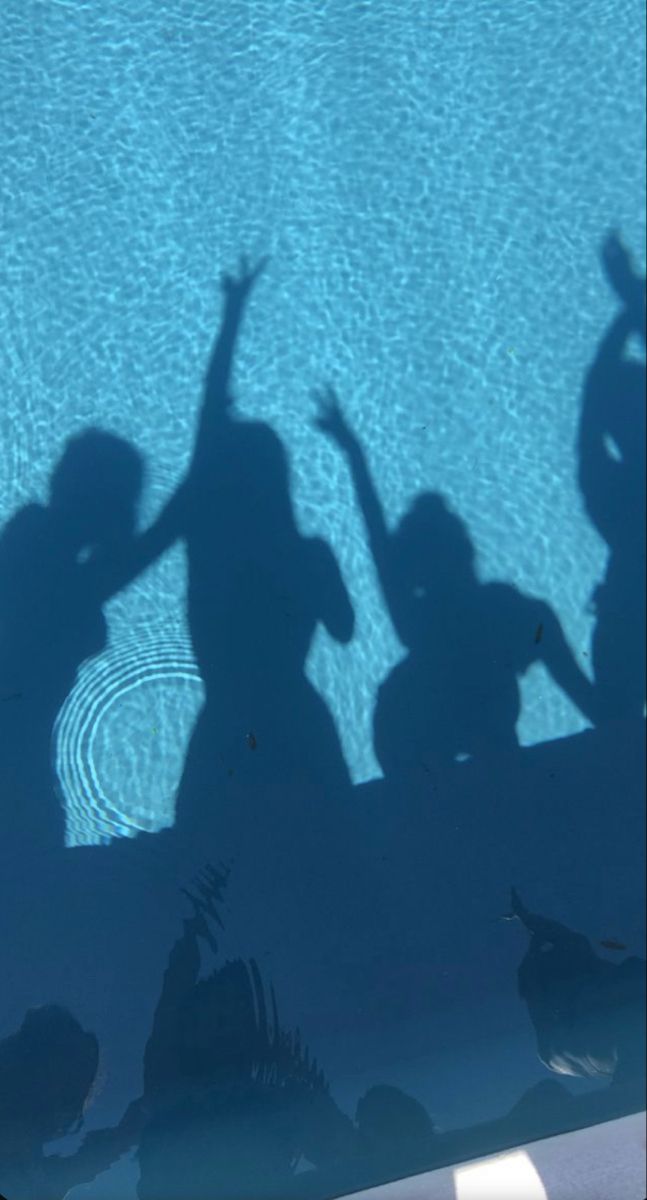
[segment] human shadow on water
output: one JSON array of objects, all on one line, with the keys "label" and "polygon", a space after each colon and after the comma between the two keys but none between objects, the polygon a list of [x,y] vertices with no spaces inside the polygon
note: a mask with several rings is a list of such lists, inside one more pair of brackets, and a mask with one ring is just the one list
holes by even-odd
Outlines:
[{"label": "human shadow on water", "polygon": [[266,423],[242,419],[235,413],[231,385],[232,360],[245,307],[263,265],[251,271],[243,261],[239,278],[223,278],[224,315],[209,364],[194,453],[186,479],[183,529],[188,551],[189,582],[188,615],[193,644],[207,699],[192,739],[178,803],[178,823],[212,815],[214,808],[228,809],[227,792],[251,798],[279,780],[286,806],[296,787],[302,800],[314,789],[331,803],[348,785],[348,775],[332,717],[305,673],[306,657],[317,625],[320,621],[334,638],[346,643],[353,634],[354,614],[338,566],[326,542],[300,534],[291,505],[288,458],[279,438]]},{"label": "human shadow on water", "polygon": [[99,1068],[99,1049],[96,1037],[84,1029],[66,1008],[51,1004],[31,1009],[16,1032],[0,1041],[0,1187],[10,1200],[62,1200],[72,1187],[92,1180],[135,1145],[141,1124],[138,1103],[129,1105],[117,1127],[89,1132],[75,1153],[64,1156],[45,1152],[44,1145],[81,1128],[85,1112],[91,1103]]},{"label": "human shadow on water", "polygon": [[173,838],[180,860],[188,865],[201,857],[206,838],[213,853],[236,860],[240,900],[235,907],[242,917],[244,903],[253,907],[255,918],[245,911],[246,926],[258,930],[265,921],[268,938],[278,939],[280,930],[289,931],[294,957],[316,947],[312,932],[317,910],[326,928],[320,931],[331,947],[346,918],[335,891],[340,876],[352,879],[353,851],[347,817],[350,782],[337,731],[329,709],[306,675],[306,658],[319,622],[342,644],[352,637],[355,616],[337,563],[326,541],[300,533],[292,510],[288,458],[278,435],[264,421],[244,419],[235,411],[231,377],[236,346],[245,310],[265,264],[250,268],[243,259],[239,275],[222,278],[224,312],[208,367],[193,456],[178,495],[178,527],[186,545],[188,566],[188,626],[206,698],[191,739],[178,793]]},{"label": "human shadow on water", "polygon": [[[372,1001],[376,1022],[421,1011],[425,997],[438,989],[433,968],[461,959],[488,969],[473,917],[480,898],[495,891],[497,876],[519,869],[551,878],[548,886],[562,887],[565,876],[597,909],[601,874],[614,881],[618,910],[634,920],[643,886],[641,861],[643,752],[640,728],[601,727],[603,704],[599,686],[586,679],[567,643],[556,615],[544,601],[525,596],[508,583],[481,583],[476,574],[474,548],[462,522],[436,493],[420,494],[394,530],[388,528],[363,447],[348,424],[331,388],[318,393],[319,427],[345,454],[386,605],[406,654],[379,688],[374,715],[374,747],[385,778],[356,789],[358,810],[374,860],[381,864],[388,919],[371,934],[375,947]],[[520,678],[533,663],[541,663],[595,728],[579,735],[521,749],[515,731],[520,713]],[[387,981],[395,976],[411,980],[404,1003]],[[456,895],[458,877],[460,903],[447,903],[447,897]]]},{"label": "human shadow on water", "polygon": [[0,535],[0,828],[3,852],[28,855],[62,848],[64,841],[63,811],[55,794],[51,757],[52,734],[56,718],[84,660],[103,651],[108,638],[103,606],[153,561],[172,541],[172,506],[143,535],[135,532],[137,510],[143,479],[143,463],[137,451],[121,438],[97,429],[89,429],[69,441],[52,475],[48,504],[30,503],[13,516]]},{"label": "human shadow on water", "polygon": [[[136,532],[137,510],[143,475],[142,457],[127,442],[104,431],[92,428],[69,440],[52,474],[48,502],[27,504],[7,523],[0,537],[0,912],[2,916],[0,958],[11,983],[5,995],[4,1022],[7,1029],[44,994],[74,1009],[79,995],[94,992],[93,1021],[106,1006],[101,999],[124,971],[131,980],[141,976],[155,949],[134,932],[131,941],[124,935],[123,912],[131,907],[142,923],[155,908],[145,878],[138,880],[142,857],[127,870],[121,846],[66,849],[63,807],[57,793],[51,747],[56,718],[84,660],[103,651],[109,636],[103,606],[162,553],[176,535],[172,517],[175,498],[148,531]],[[139,940],[138,961],[133,965],[133,943]]]},{"label": "human shadow on water", "polygon": [[625,248],[616,235],[609,235],[602,248],[602,261],[607,278],[622,305],[602,340],[584,386],[578,441],[580,485],[588,516],[610,549],[605,577],[594,593],[596,624],[593,639],[593,666],[601,720],[642,719],[645,705],[645,429],[646,389],[645,363],[625,357],[630,335],[637,335],[645,343],[645,281],[635,274]]},{"label": "human shadow on water", "polygon": [[[322,1013],[339,990],[337,976],[325,992],[326,962],[351,956],[366,925],[359,917],[363,903],[344,904],[345,889],[357,888],[362,866],[343,824],[350,785],[334,723],[305,674],[305,658],[318,620],[343,642],[353,634],[353,611],[334,557],[323,540],[301,536],[291,510],[287,460],[279,439],[265,423],[238,419],[232,409],[230,379],[236,336],[257,272],[244,268],[240,278],[224,279],[225,313],[209,368],[195,452],[186,476],[153,526],[140,536],[133,532],[143,469],[138,455],[124,441],[94,430],[72,440],[54,476],[49,505],[31,505],[9,523],[1,549],[3,621],[2,667],[3,687],[2,800],[15,804],[14,827],[4,831],[2,851],[12,869],[2,880],[2,907],[8,918],[2,954],[16,964],[10,1003],[21,1012],[44,990],[73,1007],[79,994],[88,995],[106,1040],[131,1057],[147,999],[151,967],[165,944],[168,894],[185,861],[204,857],[205,840],[212,853],[237,858],[238,894],[248,899],[235,909],[241,926],[272,957],[277,976],[294,984],[286,1002],[295,1011],[302,1001]],[[83,660],[106,646],[105,602],[179,538],[189,549],[189,627],[207,699],[191,744],[177,805],[177,827],[164,834],[121,840],[106,847],[64,849],[62,817],[52,786],[50,743],[55,718]],[[127,1028],[104,999],[116,978],[129,979]],[[25,942],[31,952],[20,961]]]},{"label": "human shadow on water", "polygon": [[[137,488],[129,492],[128,520],[102,541],[95,524],[54,560],[79,611],[74,630],[97,623],[93,648],[103,645],[102,603],[176,538],[186,539],[189,570],[188,622],[207,697],[189,749],[173,831],[132,842],[129,863],[142,864],[153,844],[167,843],[169,874],[206,853],[234,858],[235,911],[228,929],[244,931],[235,959],[202,976],[206,953],[220,949],[213,932],[224,885],[224,873],[208,872],[190,895],[193,910],[171,955],[144,1060],[144,1094],[126,1121],[128,1137],[139,1120],[140,1196],[189,1195],[182,1173],[231,1200],[238,1194],[261,1197],[258,1169],[280,1197],[328,1195],[431,1165],[531,1137],[548,1093],[524,1102],[506,1131],[441,1141],[424,1109],[395,1088],[379,1085],[360,1101],[353,1121],[340,1110],[297,1036],[284,1028],[248,945],[270,958],[272,977],[292,1026],[296,1013],[311,1036],[345,1030],[349,1063],[372,1021],[374,1066],[410,1054],[403,1027],[411,1013],[428,1020],[434,1003],[454,1006],[494,971],[475,915],[505,860],[569,875],[575,850],[579,890],[599,890],[600,870],[621,875],[634,905],[636,758],[592,733],[559,745],[518,751],[514,729],[519,710],[519,677],[532,662],[541,660],[584,713],[596,717],[595,691],[576,666],[551,609],[503,584],[480,584],[465,528],[437,495],[421,496],[394,534],[388,531],[363,454],[331,393],[322,398],[321,424],[346,450],[384,594],[407,655],[379,691],[375,745],[387,778],[389,803],[407,806],[413,777],[426,781],[437,765],[453,779],[441,804],[426,791],[424,820],[407,822],[406,836],[385,848],[383,873],[389,888],[363,887],[366,859],[371,858],[370,816],[361,848],[346,822],[351,791],[333,720],[304,673],[307,652],[318,621],[343,643],[352,636],[353,612],[334,557],[323,541],[302,537],[291,510],[287,459],[280,441],[266,424],[235,415],[230,377],[241,321],[260,270],[243,267],[239,277],[223,279],[224,315],[208,371],[195,452],[186,476],[156,525],[140,540],[131,531]],[[166,955],[168,910],[129,874],[127,905],[124,846],[104,852],[122,866],[102,912],[91,867],[84,870],[72,929],[60,940],[80,979],[93,941],[100,979],[127,979],[128,1033],[119,1014],[108,1016],[132,1094],[132,1059],[140,1054],[142,1016],[158,961]],[[73,647],[64,664],[43,672],[52,682],[42,739],[88,645]],[[50,903],[48,882],[41,886],[43,909]],[[9,680],[7,697],[21,689]]]},{"label": "human shadow on water", "polygon": [[574,659],[555,614],[544,601],[523,595],[509,583],[480,583],[475,570],[475,552],[464,525],[437,493],[420,494],[394,531],[389,530],[363,449],[345,419],[333,390],[320,394],[319,427],[334,440],[346,455],[385,601],[394,626],[408,653],[379,688],[374,720],[374,742],[376,754],[387,780],[405,774],[431,774],[434,768],[513,751],[518,747],[515,727],[520,714],[519,679],[534,662],[541,662],[582,713],[594,720],[594,690]]},{"label": "human shadow on water", "polygon": [[[35,862],[37,853],[63,850],[63,812],[54,794],[50,750],[54,721],[83,661],[107,645],[103,605],[179,538],[186,542],[189,571],[187,622],[207,698],[190,742],[167,859],[201,856],[205,837],[225,856],[240,855],[255,886],[258,913],[296,913],[295,896],[304,892],[312,907],[328,908],[331,896],[331,860],[345,853],[342,825],[350,784],[332,716],[305,674],[306,656],[318,622],[343,643],[353,632],[354,613],[335,560],[326,542],[300,534],[291,508],[288,461],[280,440],[265,422],[241,420],[234,412],[231,387],[232,363],[242,317],[262,265],[250,271],[244,263],[240,277],[223,278],[224,314],[209,366],[194,453],[185,477],[152,527],[140,535],[134,532],[143,471],[138,452],[117,437],[92,429],[71,441],[53,475],[48,505],[29,505],[12,519],[0,539],[0,719],[3,725],[0,752],[0,787],[3,805],[3,853],[14,847],[14,861]],[[125,863],[122,846],[105,851]]]}]

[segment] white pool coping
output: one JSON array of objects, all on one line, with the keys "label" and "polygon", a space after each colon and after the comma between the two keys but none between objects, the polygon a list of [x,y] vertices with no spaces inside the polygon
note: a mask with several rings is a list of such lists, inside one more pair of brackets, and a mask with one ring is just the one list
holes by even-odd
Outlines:
[{"label": "white pool coping", "polygon": [[342,1200],[644,1200],[647,1194],[646,1173],[646,1113],[638,1113],[623,1118],[527,1144],[505,1152],[433,1171],[397,1182],[353,1193]]}]

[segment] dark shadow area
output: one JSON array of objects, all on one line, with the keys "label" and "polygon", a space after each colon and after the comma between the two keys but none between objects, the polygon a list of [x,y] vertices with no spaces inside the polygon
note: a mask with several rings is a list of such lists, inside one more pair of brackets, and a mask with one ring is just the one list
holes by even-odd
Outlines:
[{"label": "dark shadow area", "polygon": [[56,1005],[46,1005],[29,1010],[17,1032],[0,1041],[0,1180],[9,1200],[63,1200],[71,1188],[94,1179],[134,1145],[141,1125],[136,1104],[129,1106],[118,1126],[88,1133],[75,1153],[66,1156],[45,1152],[45,1145],[81,1128],[99,1073],[99,1049],[96,1037],[82,1028],[69,1011]]},{"label": "dark shadow area", "polygon": [[374,721],[376,754],[387,780],[394,780],[402,771],[432,774],[435,768],[517,749],[516,724],[520,715],[519,677],[535,662],[543,663],[557,682],[586,716],[595,719],[594,689],[579,668],[564,637],[558,619],[545,602],[524,596],[508,583],[480,583],[475,570],[475,553],[464,525],[437,493],[420,494],[394,532],[390,532],[360,443],[347,424],[331,389],[323,396],[319,425],[346,454],[384,598],[394,627],[408,653],[379,688]]},{"label": "dark shadow area", "polygon": [[114,1127],[87,1132],[76,1151],[63,1155],[43,1149],[82,1125],[99,1077],[99,1043],[67,1010],[51,1005],[29,1011],[18,1031],[0,1042],[0,1182],[12,1200],[62,1200],[69,1188],[95,1179],[124,1154],[136,1150],[138,1200],[240,1200],[325,1198],[613,1118],[643,1103],[645,1082],[645,962],[629,956],[616,965],[599,958],[588,939],[560,923],[529,912],[514,889],[508,920],[519,921],[531,938],[518,970],[519,991],[535,1028],[539,1058],[553,1074],[605,1078],[607,1089],[578,1097],[548,1078],[527,1089],[510,1111],[491,1121],[440,1133],[423,1104],[397,1086],[372,1084],[358,1100],[352,1119],[339,1105],[321,1067],[302,1041],[300,1032],[283,1026],[274,989],[266,985],[256,959],[222,959],[219,942],[228,869],[206,866],[185,894],[193,909],[169,955],[144,1054],[142,1092]]},{"label": "dark shadow area", "polygon": [[[239,419],[234,410],[231,383],[232,360],[247,298],[261,269],[249,272],[243,263],[240,278],[224,278],[224,316],[209,365],[197,439],[185,487],[181,527],[187,543],[189,566],[188,614],[192,640],[208,698],[192,742],[178,804],[178,825],[197,819],[209,823],[217,794],[219,808],[226,811],[228,790],[251,797],[280,780],[285,799],[317,780],[326,804],[333,805],[350,782],[334,725],[325,704],[305,676],[305,662],[316,626],[320,621],[334,638],[347,643],[353,634],[354,618],[350,600],[332,552],[323,540],[301,536],[292,510],[288,460],[280,439],[265,423]],[[276,797],[276,817],[287,825],[289,813],[282,812]],[[224,812],[228,829],[234,814]]]},{"label": "dark shadow area", "polygon": [[[248,899],[243,919],[265,943],[278,942],[292,959],[316,964],[333,954],[343,931],[348,938],[354,919],[339,897],[344,881],[362,876],[349,819],[350,782],[332,717],[305,675],[306,655],[319,620],[342,642],[352,635],[354,614],[334,557],[324,540],[301,536],[292,511],[287,457],[279,438],[267,425],[235,417],[230,380],[236,342],[248,297],[259,273],[244,266],[240,278],[223,278],[224,314],[209,366],[194,453],[186,476],[153,526],[142,534],[134,532],[143,471],[137,452],[115,436],[91,429],[70,442],[52,478],[50,504],[27,506],[5,528],[0,546],[1,637],[0,658],[1,705],[0,788],[7,815],[2,837],[7,869],[0,884],[6,903],[24,912],[20,933],[7,935],[5,953],[17,958],[20,944],[46,942],[45,956],[60,981],[59,946],[66,942],[73,960],[85,962],[93,928],[100,927],[109,950],[105,963],[129,961],[119,909],[136,911],[142,929],[155,887],[165,903],[176,880],[203,857],[205,844],[239,864],[240,893]],[[177,539],[186,543],[189,567],[188,622],[207,701],[193,733],[178,797],[176,826],[160,838],[143,836],[135,843],[64,851],[63,813],[55,791],[50,748],[56,717],[83,661],[104,649],[108,638],[103,606]],[[159,954],[165,929],[161,921],[155,937]]]},{"label": "dark shadow area", "polygon": [[178,804],[178,827],[207,829],[215,814],[231,832],[242,795],[250,799],[280,782],[284,812],[275,794],[275,814],[290,828],[289,797],[299,792],[304,810],[314,782],[320,801],[317,818],[340,801],[350,782],[332,718],[305,674],[305,660],[318,622],[343,643],[351,639],[355,617],[333,554],[324,540],[301,536],[292,511],[287,456],[277,435],[266,424],[238,419],[233,410],[230,377],[236,341],[248,296],[259,271],[243,272],[240,279],[224,278],[225,312],[208,371],[195,448],[188,475],[153,526],[141,536],[134,533],[144,470],[138,453],[121,438],[92,429],[70,441],[52,477],[48,505],[30,504],[9,521],[0,538],[0,718],[3,724],[0,757],[2,795],[10,797],[4,827],[5,836],[47,849],[63,844],[62,813],[52,798],[51,741],[55,719],[82,663],[106,648],[105,604],[179,537],[186,540],[189,562],[188,616],[192,642],[208,698],[192,740]]},{"label": "dark shadow area", "polygon": [[92,428],[69,441],[53,473],[48,504],[29,503],[12,518],[0,535],[0,793],[3,798],[2,842],[17,854],[56,851],[64,842],[63,812],[55,794],[51,758],[52,736],[55,720],[83,661],[103,651],[108,640],[103,606],[164,548],[162,526],[139,538],[135,533],[137,511],[143,478],[143,465],[137,451],[119,437]]},{"label": "dark shadow area", "polygon": [[617,237],[611,234],[603,245],[602,260],[606,275],[621,305],[603,338],[585,383],[579,431],[579,481],[587,513],[609,550],[606,573],[594,596],[596,623],[593,645],[593,666],[600,713],[606,721],[644,717],[646,644],[645,639],[645,444],[645,364],[626,357],[628,340],[635,334],[645,345],[645,281],[635,274],[627,252]]},{"label": "dark shadow area", "polygon": [[284,1196],[304,1155],[315,1162],[346,1155],[352,1147],[353,1126],[334,1106],[324,1076],[297,1033],[282,1028],[273,990],[268,992],[255,959],[229,959],[204,973],[204,960],[219,955],[213,924],[221,925],[219,915],[227,874],[208,867],[196,883],[192,917],[184,920],[184,930],[171,951],[144,1056],[143,1129],[138,1152],[140,1200],[221,1196],[233,1200],[262,1195]]},{"label": "dark shadow area", "polygon": [[[513,888],[510,919],[518,919],[530,935],[530,942],[518,973],[519,993],[526,1003],[536,1034],[539,1057],[546,1067],[559,1075],[592,1078],[612,1078],[615,1085],[634,1095],[637,1103],[642,1104],[644,1098],[646,977],[644,960],[630,955],[617,965],[598,956],[587,938],[559,923],[528,911]],[[608,942],[607,946],[620,952],[626,947]]]},{"label": "dark shadow area", "polygon": [[[373,738],[385,778],[352,788],[332,715],[304,673],[308,651],[319,622],[342,644],[353,636],[354,612],[333,553],[323,540],[302,536],[292,511],[288,457],[273,429],[235,414],[231,377],[241,324],[261,267],[223,278],[224,313],[209,365],[194,452],[186,477],[150,530],[135,533],[143,465],[132,447],[96,430],[70,442],[53,476],[49,504],[28,506],[13,518],[0,537],[0,782],[5,818],[0,908],[6,919],[2,958],[12,966],[0,1053],[0,1093],[20,1097],[0,1151],[0,1188],[12,1198],[57,1196],[98,1174],[136,1144],[140,1200],[209,1192],[216,1198],[325,1197],[633,1111],[644,1102],[644,1078],[632,1069],[642,1039],[644,868],[644,665],[636,631],[644,606],[644,397],[637,392],[645,367],[624,360],[628,337],[639,330],[644,291],[618,241],[610,241],[603,261],[624,307],[603,340],[585,387],[579,443],[581,485],[589,514],[610,548],[607,572],[597,594],[593,684],[581,672],[550,606],[505,583],[480,583],[466,526],[432,490],[419,496],[394,531],[388,529],[365,454],[331,391],[323,396],[319,423],[346,453],[386,606],[407,654],[378,689]],[[100,847],[66,850],[49,758],[52,724],[83,660],[106,647],[105,603],[179,538],[188,549],[188,623],[206,698],[189,747],[172,830]],[[505,1045],[511,1026],[517,1101],[503,1117],[442,1132],[419,1100],[440,1058],[451,1059],[468,1111],[471,1095],[490,1086],[499,1048],[490,1043],[487,1079],[469,1059],[480,1038]],[[527,748],[518,746],[519,680],[538,661],[595,727],[582,734]],[[531,937],[518,977],[537,1040],[539,1059],[513,982],[519,959],[511,931],[497,921],[509,879],[544,910],[564,914],[564,925],[530,913],[515,895],[513,916]],[[187,893],[192,907],[177,941],[177,889],[208,857],[231,864],[231,875],[208,869]],[[108,1048],[110,1078],[100,1103],[87,1107],[97,1073],[97,1042]],[[541,1072],[564,1073],[610,1085],[579,1095]],[[60,1156],[47,1143],[70,1136],[87,1109],[88,1134]],[[343,1102],[337,1080],[372,1077]],[[402,1065],[421,1062],[415,1088]],[[304,1039],[320,1054],[326,1074],[309,1058]]]},{"label": "dark shadow area", "polygon": [[[327,542],[300,534],[292,508],[287,455],[278,436],[263,422],[239,419],[234,408],[231,379],[236,344],[248,298],[263,265],[251,271],[243,261],[240,276],[223,278],[224,314],[209,366],[194,453],[178,503],[178,524],[186,544],[188,560],[188,624],[207,698],[192,737],[178,797],[174,836],[180,855],[194,853],[196,829],[223,857],[236,859],[241,894],[256,911],[248,925],[275,939],[288,930],[295,958],[306,955],[314,934],[318,956],[333,948],[346,922],[338,891],[341,878],[360,868],[349,818],[350,782],[334,722],[322,698],[305,675],[306,659],[318,623],[341,643],[353,636],[354,613],[337,564]],[[326,912],[325,928],[317,929],[317,913]]]}]

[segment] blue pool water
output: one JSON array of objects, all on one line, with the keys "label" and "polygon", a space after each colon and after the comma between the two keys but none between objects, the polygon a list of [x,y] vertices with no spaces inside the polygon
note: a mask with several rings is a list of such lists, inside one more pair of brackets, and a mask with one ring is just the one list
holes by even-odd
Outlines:
[{"label": "blue pool water", "polygon": [[[605,548],[588,523],[577,490],[574,443],[582,376],[614,301],[602,282],[596,252],[605,229],[618,226],[639,260],[644,257],[639,6],[590,5],[571,23],[559,5],[514,4],[499,19],[484,5],[453,6],[389,5],[230,4],[221,25],[209,5],[151,5],[98,14],[92,5],[55,2],[6,12],[5,74],[3,361],[5,403],[0,517],[41,495],[65,438],[94,423],[130,439],[145,457],[148,474],[141,522],[153,517],[187,466],[207,355],[219,310],[217,276],[244,252],[272,258],[255,298],[235,369],[240,412],[269,420],[290,449],[296,517],[304,531],[322,533],[334,547],[358,613],[356,637],[343,649],[318,634],[308,672],[331,706],[353,777],[359,782],[379,772],[371,750],[371,709],[377,685],[403,652],[380,599],[344,464],[312,427],[311,388],[332,379],[369,453],[389,522],[394,524],[421,487],[442,491],[465,521],[476,546],[481,577],[504,579],[550,602],[585,667],[591,633],[590,593],[603,568]],[[157,633],[162,657],[168,621],[177,622],[186,585],[181,552],[176,552],[109,606],[111,645],[139,630]],[[538,670],[524,681],[519,737],[530,744],[582,728],[581,717]],[[132,718],[146,731],[154,701],[144,685]],[[117,754],[102,788],[115,794],[127,765]],[[107,713],[105,739],[119,744],[119,718]],[[171,770],[159,819],[168,811]],[[196,712],[187,702],[186,735]]]},{"label": "blue pool water", "polygon": [[[221,315],[220,275],[235,271],[241,254],[269,259],[251,297],[235,356],[233,388],[240,417],[270,424],[288,453],[293,510],[301,534],[324,539],[335,557],[356,618],[351,639],[336,640],[319,622],[307,656],[307,676],[328,708],[356,796],[363,859],[391,828],[363,815],[363,796],[383,795],[372,723],[378,688],[407,653],[383,596],[347,460],[315,424],[314,391],[331,383],[363,448],[390,529],[394,529],[421,492],[441,493],[474,544],[479,581],[500,581],[549,604],[584,675],[592,679],[593,592],[604,575],[609,550],[587,514],[579,484],[577,440],[585,376],[618,306],[599,259],[607,230],[618,228],[639,275],[645,268],[644,11],[636,1],[591,0],[574,8],[557,0],[426,4],[418,0],[232,0],[95,4],[81,0],[4,0],[2,23],[0,355],[4,400],[0,414],[0,527],[32,501],[47,505],[50,482],[67,440],[95,426],[135,446],[146,466],[138,527],[154,522],[190,466],[209,356]],[[60,703],[50,749],[54,794],[63,807],[66,854],[172,828],[179,780],[205,695],[186,614],[188,547],[181,540],[103,606],[108,637],[89,644]],[[317,1049],[349,1105],[386,1072],[429,1104],[443,1127],[457,1127],[509,1108],[525,1079],[543,1078],[534,1064],[501,1073],[501,1106],[492,1081],[467,1103],[461,1080],[491,1061],[497,1045],[530,1037],[512,989],[504,1007],[495,986],[482,1003],[492,1019],[484,1043],[467,1049],[456,1076],[462,1030],[471,1024],[468,977],[487,961],[516,962],[491,923],[458,943],[450,973],[465,985],[456,1004],[449,984],[435,1001],[441,1051],[426,1039],[421,1012],[407,1013],[402,1044],[354,1015],[334,1018],[356,1030],[356,1057],[346,1062],[322,998]],[[525,873],[546,910],[594,936],[612,925],[639,950],[644,933],[629,884],[604,905],[591,899],[606,817],[598,815],[589,856],[584,833],[575,839],[588,865],[571,869],[554,846],[551,882],[542,887],[541,848]],[[529,750],[584,732],[591,723],[538,661],[522,677],[517,741]],[[453,849],[466,848],[474,890],[465,912],[495,904],[494,878],[518,863],[518,842],[506,844],[506,819],[489,826],[447,807]],[[163,954],[132,971],[132,1043],[124,1048],[107,1020],[113,1057],[141,1055]],[[46,967],[17,986],[0,1032],[18,1027],[21,1006],[49,999]],[[80,967],[76,996],[64,996],[83,1024],[100,1026],[104,1009]],[[444,951],[447,960],[456,932],[448,882]],[[121,1095],[116,1066],[104,1094],[106,1115]],[[17,671],[2,689],[20,695],[28,688]],[[522,803],[535,784],[524,773],[515,783]],[[51,936],[36,923],[32,954]],[[609,853],[620,874],[625,843]],[[531,835],[550,857],[550,836]],[[627,352],[639,359],[643,349],[634,337]],[[397,1004],[383,1024],[398,1028]]]}]

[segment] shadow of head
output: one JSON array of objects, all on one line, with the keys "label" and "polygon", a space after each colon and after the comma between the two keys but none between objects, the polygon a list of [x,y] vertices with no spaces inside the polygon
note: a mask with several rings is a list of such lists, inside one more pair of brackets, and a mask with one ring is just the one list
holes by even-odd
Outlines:
[{"label": "shadow of head", "polygon": [[475,552],[465,527],[460,518],[449,509],[442,496],[435,493],[422,493],[414,502],[397,527],[395,540],[399,567],[407,576],[412,586],[423,589],[432,588],[437,589],[446,582],[453,588],[458,581],[474,577]]},{"label": "shadow of head", "polygon": [[52,474],[50,485],[50,507],[53,513],[65,522],[67,530],[80,549],[106,546],[131,536],[134,531],[144,478],[143,462],[138,452],[126,441],[112,434],[91,428],[69,440]]},{"label": "shadow of head", "polygon": [[65,1009],[56,1005],[46,1005],[28,1011],[19,1030],[0,1042],[0,1127],[16,1130],[21,1145],[42,1144],[72,1131],[79,1125],[92,1094],[92,1088],[98,1071],[99,1053],[98,1043],[94,1034],[83,1030],[78,1021]]}]

